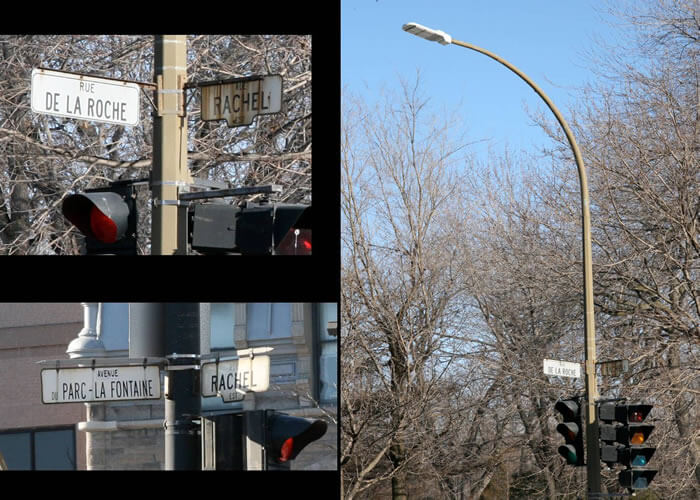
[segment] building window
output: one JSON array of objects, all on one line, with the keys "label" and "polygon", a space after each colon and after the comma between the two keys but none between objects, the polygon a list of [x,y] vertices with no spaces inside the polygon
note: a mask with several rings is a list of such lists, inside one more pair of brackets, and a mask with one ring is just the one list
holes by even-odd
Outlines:
[{"label": "building window", "polygon": [[9,470],[76,470],[75,432],[74,427],[65,428],[39,429],[5,432],[0,432],[0,451]]},{"label": "building window", "polygon": [[292,336],[292,317],[291,304],[287,303],[248,303],[246,309],[248,340],[263,340],[289,338]]},{"label": "building window", "polygon": [[319,328],[320,360],[319,364],[320,380],[320,399],[322,403],[326,403],[337,404],[337,383],[338,377],[337,338],[329,334],[327,325],[331,322],[337,322],[337,303],[321,303],[319,309]]},{"label": "building window", "polygon": [[211,312],[210,323],[211,335],[211,350],[222,349],[235,349],[234,333],[235,317],[235,304],[231,303],[211,303]]}]

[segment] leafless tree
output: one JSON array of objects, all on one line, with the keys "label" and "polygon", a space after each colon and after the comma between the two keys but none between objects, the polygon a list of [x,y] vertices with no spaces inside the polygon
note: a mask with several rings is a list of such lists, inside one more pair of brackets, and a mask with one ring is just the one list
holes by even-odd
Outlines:
[{"label": "leafless tree", "polygon": [[453,168],[461,150],[448,141],[448,123],[425,121],[425,101],[420,98],[416,86],[404,85],[400,103],[388,102],[371,111],[359,101],[345,97],[343,120],[342,173],[343,249],[342,277],[344,330],[341,392],[343,422],[341,463],[343,468],[344,494],[350,498],[381,481],[391,479],[393,498],[407,498],[409,475],[418,469],[424,470],[437,453],[429,416],[435,411],[440,380],[451,364],[450,356],[441,357],[448,332],[455,323],[453,303],[462,286],[459,251],[448,223],[454,216],[449,203],[456,195],[460,182]]},{"label": "leafless tree", "polygon": [[[141,82],[153,82],[153,37],[133,36],[62,35],[58,36],[0,36],[0,218],[0,252],[4,254],[79,254],[79,239],[60,214],[62,199],[71,192],[104,185],[113,180],[147,178],[151,167],[152,143],[152,91],[141,92],[141,121],[134,128],[34,114],[30,108],[30,79],[32,68],[41,67]],[[229,128],[225,122],[202,122],[199,118],[199,90],[187,90],[190,171],[196,177],[226,182],[233,186],[274,183],[283,185],[284,192],[280,201],[310,201],[311,194],[311,36],[281,35],[210,36],[188,36],[188,83],[245,76],[272,74],[282,74],[285,108],[281,114],[258,116],[250,126]],[[148,253],[150,237],[149,193],[139,192],[140,215],[139,244],[141,253]]]},{"label": "leafless tree", "polygon": [[[341,467],[344,497],[437,496],[456,498],[573,498],[586,489],[583,475],[564,464],[556,451],[561,442],[553,409],[556,399],[583,393],[583,381],[546,378],[542,372],[542,358],[583,361],[583,310],[580,189],[568,142],[548,114],[536,118],[553,139],[554,146],[538,157],[495,156],[481,166],[464,157],[450,165],[456,150],[440,126],[422,119],[428,108],[412,87],[402,84],[403,96],[376,109],[348,96],[343,108],[342,147],[342,250]],[[582,92],[582,103],[570,119],[589,173],[594,249],[594,282],[598,361],[629,359],[630,371],[616,378],[599,377],[600,395],[653,403],[651,443],[659,448],[650,465],[660,471],[648,493],[649,498],[697,498],[700,479],[698,436],[698,349],[700,310],[698,225],[700,206],[698,59],[700,24],[696,2],[650,1],[643,5],[631,4],[625,18],[632,21],[636,45],[595,64],[602,80]],[[617,471],[602,471],[606,491],[621,492]]]},{"label": "leafless tree", "polygon": [[[697,238],[700,219],[700,117],[698,109],[700,83],[700,13],[697,2],[657,0],[641,6],[635,3],[619,13],[635,30],[623,53],[611,51],[596,64],[604,79],[598,86],[586,88],[585,99],[574,124],[590,171],[595,253],[594,264],[599,330],[599,359],[630,359],[631,368],[622,381],[605,381],[603,395],[641,398],[654,404],[657,428],[652,436],[657,445],[656,466],[662,468],[653,486],[665,498],[688,498],[700,495],[700,458],[697,396],[700,382],[697,370],[700,334],[700,245]],[[616,475],[610,474],[607,485],[616,490]],[[551,131],[563,147],[562,137]]]}]

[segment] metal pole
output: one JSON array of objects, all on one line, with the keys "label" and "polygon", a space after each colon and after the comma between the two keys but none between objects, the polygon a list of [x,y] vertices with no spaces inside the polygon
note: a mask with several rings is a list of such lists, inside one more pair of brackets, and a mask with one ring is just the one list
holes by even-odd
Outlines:
[{"label": "metal pole", "polygon": [[129,357],[134,359],[150,357],[158,357],[163,358],[166,354],[165,347],[164,310],[164,303],[129,303]]},{"label": "metal pole", "polygon": [[178,228],[178,192],[180,187],[192,182],[187,163],[187,125],[184,94],[187,61],[186,35],[156,35],[154,46],[154,56],[156,92],[156,109],[154,113],[153,140],[153,167],[151,183],[153,201],[152,224],[152,255],[186,254],[187,236],[182,228]]},{"label": "metal pole", "polygon": [[544,101],[552,112],[563,129],[570,145],[577,165],[580,183],[582,210],[584,304],[585,311],[584,320],[587,410],[586,415],[587,470],[588,490],[589,494],[598,494],[601,490],[599,439],[595,401],[598,397],[597,381],[595,372],[596,356],[593,296],[592,254],[591,245],[590,210],[587,179],[581,153],[568,124],[550,99],[530,78],[517,68],[497,55],[477,46],[457,40],[452,39],[451,43],[470,49],[485,55],[497,61],[515,73],[531,87]]},{"label": "metal pole", "polygon": [[165,470],[201,470],[201,459],[200,428],[194,421],[199,418],[201,411],[198,372],[200,348],[200,307],[198,303],[166,303],[164,307],[164,325],[166,334],[165,345],[169,362],[166,368],[165,411]]}]

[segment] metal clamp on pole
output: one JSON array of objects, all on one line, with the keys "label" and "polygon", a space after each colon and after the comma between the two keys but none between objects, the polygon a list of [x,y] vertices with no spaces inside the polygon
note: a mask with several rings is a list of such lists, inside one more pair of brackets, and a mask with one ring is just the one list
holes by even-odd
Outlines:
[{"label": "metal clamp on pole", "polygon": [[[199,361],[200,356],[197,354],[180,354],[174,353],[165,357],[167,362],[164,368],[165,371],[173,371],[193,369],[194,370],[200,370],[201,366]],[[197,363],[192,363],[193,359]]]},{"label": "metal clamp on pole", "polygon": [[[175,115],[180,116],[184,116],[184,90],[182,87],[182,75],[178,75],[178,89],[163,89],[163,75],[157,75],[157,90],[155,91],[157,95],[157,104],[158,102],[157,110],[158,116]],[[175,109],[164,109],[164,97],[168,95],[176,95],[180,97],[177,100],[177,105]]]},{"label": "metal clamp on pole", "polygon": [[152,181],[148,184],[151,188],[155,186],[169,186],[184,187],[188,186],[188,183],[184,181],[178,181],[180,180],[175,181],[171,180],[165,180],[161,181]]},{"label": "metal clamp on pole", "polygon": [[168,421],[163,421],[163,427],[167,433],[172,434],[197,435],[199,429],[199,425],[195,423],[191,420],[175,420],[175,421],[168,423]]},{"label": "metal clamp on pole", "polygon": [[190,206],[188,202],[177,200],[161,200],[154,198],[152,202],[153,207],[164,206],[172,206],[185,207]]}]

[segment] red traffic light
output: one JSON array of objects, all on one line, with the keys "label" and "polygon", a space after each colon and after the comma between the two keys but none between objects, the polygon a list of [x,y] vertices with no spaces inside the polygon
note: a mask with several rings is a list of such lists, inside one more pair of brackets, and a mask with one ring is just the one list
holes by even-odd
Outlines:
[{"label": "red traffic light", "polygon": [[85,249],[87,255],[137,255],[137,223],[138,219],[135,190],[133,185],[135,181],[115,181],[110,186],[88,190],[84,193],[73,194],[66,197],[63,202],[62,209],[63,214],[72,224],[76,226],[85,237]]},{"label": "red traffic light", "polygon": [[276,204],[274,215],[274,227],[273,234],[275,255],[312,255],[312,211],[311,206],[298,204]]},{"label": "red traffic light", "polygon": [[294,438],[290,437],[284,443],[281,448],[281,451],[279,459],[280,462],[285,462],[290,459],[294,448]]},{"label": "red traffic light", "polygon": [[98,241],[105,243],[114,243],[117,239],[118,229],[116,223],[95,206],[93,206],[90,211],[90,228]]},{"label": "red traffic light", "polygon": [[70,195],[64,200],[62,209],[64,216],[86,236],[94,239],[102,243],[114,243],[123,237],[127,230],[129,214],[129,207],[123,198],[117,193],[106,191]]},{"label": "red traffic light", "polygon": [[312,255],[312,229],[303,229],[291,228],[276,248],[275,253],[277,255]]},{"label": "red traffic light", "polygon": [[268,458],[274,463],[283,463],[294,459],[308,444],[319,439],[326,433],[327,425],[325,421],[292,416],[272,411],[266,411],[266,447]]},{"label": "red traffic light", "polygon": [[629,422],[641,423],[644,419],[645,416],[641,410],[634,408],[636,409],[631,409],[629,415]]}]

